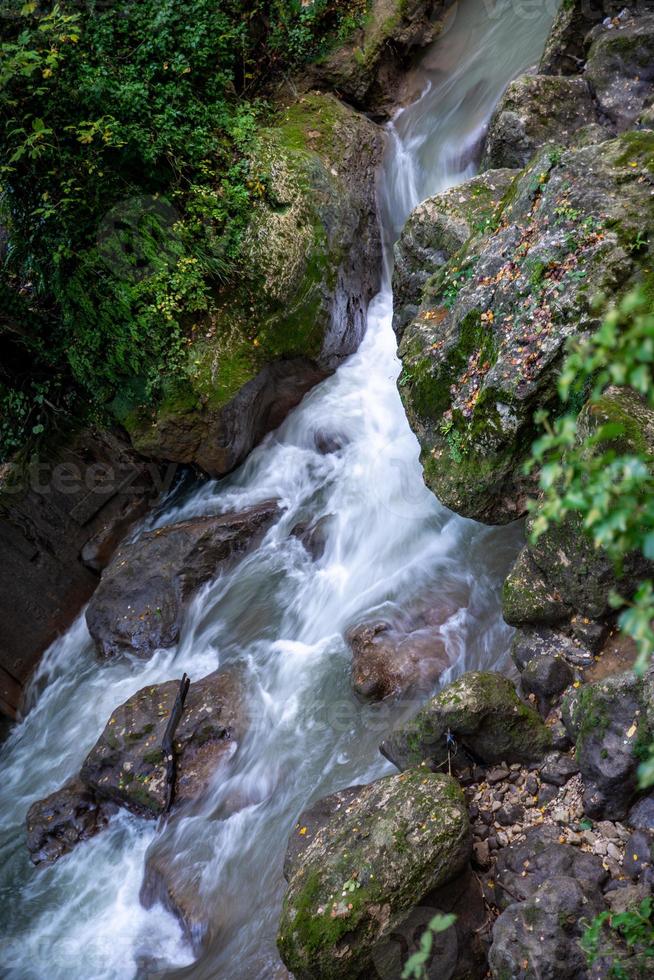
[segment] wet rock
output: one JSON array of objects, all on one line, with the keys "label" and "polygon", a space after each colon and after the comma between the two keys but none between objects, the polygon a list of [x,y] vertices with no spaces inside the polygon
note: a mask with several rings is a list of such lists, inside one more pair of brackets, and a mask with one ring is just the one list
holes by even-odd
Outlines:
[{"label": "wet rock", "polygon": [[453,188],[424,201],[411,214],[394,249],[395,263],[393,278],[394,309],[393,328],[400,339],[405,328],[418,312],[425,284],[432,274],[456,253],[470,237],[475,227],[491,222],[498,204],[516,175],[516,171],[498,169],[475,177]]},{"label": "wet rock", "polygon": [[541,808],[545,807],[557,797],[557,787],[550,784],[542,784],[538,792],[537,806]]},{"label": "wet rock", "polygon": [[523,75],[511,82],[501,100],[490,123],[481,169],[506,167],[520,169],[526,165],[539,147],[548,142],[572,146],[579,129],[596,122],[597,116],[588,82],[579,76],[570,78],[544,75]]},{"label": "wet rock", "polygon": [[301,522],[292,529],[291,534],[299,539],[314,561],[318,561],[324,553],[327,539],[327,529],[330,521],[331,515],[327,515],[313,522]]},{"label": "wet rock", "polygon": [[600,112],[610,121],[619,133],[633,127],[645,108],[650,106],[654,100],[654,18],[651,14],[624,21],[613,31],[600,30],[588,53],[585,77],[592,90]]},{"label": "wet rock", "polygon": [[395,730],[381,745],[381,752],[401,770],[420,764],[424,759],[434,766],[448,765],[448,731],[454,738],[456,745],[450,747],[454,753],[451,758],[452,768],[455,773],[468,764],[471,759],[489,764],[520,761],[541,758],[550,746],[550,734],[537,713],[520,700],[511,681],[498,673],[471,672],[465,674],[438,694],[406,725]]},{"label": "wet rock", "polygon": [[[166,765],[161,744],[179,688],[178,680],[142,688],[114,711],[98,741],[85,759],[80,773],[83,783],[102,798],[110,799],[141,816],[155,818],[164,812],[167,798]],[[201,796],[220,765],[231,758],[243,736],[246,725],[241,678],[237,671],[218,671],[190,685],[180,723],[175,732],[174,745],[177,763],[174,803],[176,807]]]},{"label": "wet rock", "polygon": [[639,744],[649,736],[645,715],[643,682],[631,672],[581,687],[565,696],[563,707],[564,722],[576,740],[578,764],[585,784],[584,807],[587,814],[595,819],[607,818],[612,820],[625,818],[637,789],[637,770],[639,763]]},{"label": "wet rock", "polygon": [[159,903],[177,919],[181,926],[186,939],[198,956],[201,951],[211,929],[212,912],[200,892],[197,880],[187,867],[183,867],[170,850],[169,841],[155,842],[148,852],[139,897],[144,908],[149,909]]},{"label": "wet rock", "polygon": [[540,769],[540,777],[543,782],[557,787],[561,787],[565,785],[567,781],[579,772],[579,767],[574,759],[567,755],[559,753],[552,753],[546,757],[544,765]]},{"label": "wet rock", "polygon": [[70,851],[79,843],[92,837],[106,827],[111,816],[117,810],[114,805],[106,801],[101,801],[75,776],[58,790],[46,798],[31,805],[26,818],[27,832],[27,845],[33,865],[51,864]]},{"label": "wet rock", "polygon": [[609,877],[600,858],[571,845],[559,843],[559,833],[554,827],[543,825],[529,829],[523,842],[515,843],[502,850],[498,857],[495,872],[498,908],[504,910],[517,901],[522,901],[533,896],[544,882],[554,876],[563,876],[577,880],[585,895],[599,894]]},{"label": "wet rock", "polygon": [[148,658],[157,648],[173,646],[179,638],[182,619],[188,601],[199,588],[258,544],[278,513],[277,503],[269,501],[239,513],[197,518],[144,533],[137,540],[122,547],[106,570],[86,612],[87,625],[101,656],[109,658],[126,653]]},{"label": "wet rock", "polygon": [[[3,559],[0,565],[0,617],[4,626],[0,660],[0,713],[14,719],[22,706],[23,692],[45,649],[72,624],[98,585],[97,571],[108,561],[113,550],[136,521],[143,517],[160,488],[170,477],[135,454],[122,434],[88,427],[64,437],[61,433],[54,445],[41,446],[39,458],[30,464],[6,464],[0,467],[0,549]],[[86,560],[93,549],[94,561]]]},{"label": "wet rock", "polygon": [[483,840],[473,844],[473,860],[476,867],[481,870],[486,871],[490,866],[490,849],[487,841]]},{"label": "wet rock", "polygon": [[489,954],[490,974],[496,979],[510,977],[514,980],[579,980],[590,976],[585,955],[578,942],[583,928],[580,920],[592,918],[602,910],[603,903],[596,891],[586,892],[575,878],[552,874],[529,899],[512,905],[501,914],[493,928],[493,942]]},{"label": "wet rock", "polygon": [[645,796],[641,797],[630,809],[626,821],[629,826],[637,830],[641,830],[654,833],[654,792],[650,792]]},{"label": "wet rock", "polygon": [[[403,368],[400,391],[410,424],[420,443],[425,481],[444,504],[462,515],[490,523],[506,523],[521,515],[534,486],[522,467],[536,434],[533,409],[546,407],[554,396],[558,366],[568,338],[596,329],[602,317],[588,299],[599,292],[610,300],[637,278],[650,252],[635,254],[628,244],[635,241],[653,205],[646,170],[654,154],[654,133],[644,131],[554,155],[546,148],[539,152],[506,193],[494,226],[476,234],[425,284],[419,313],[406,328],[399,347]],[[582,611],[556,577],[564,563],[557,558],[542,564],[533,548],[530,555],[564,604]],[[583,577],[594,580],[589,560],[579,550],[580,530],[575,528],[572,567],[565,566],[565,575],[583,585]],[[600,609],[583,610],[591,619],[602,614],[608,592],[602,591]]]},{"label": "wet rock", "polygon": [[431,891],[457,878],[466,868],[472,847],[464,796],[454,780],[446,775],[419,770],[385,778],[361,788],[347,807],[338,806],[326,822],[318,828],[302,854],[291,859],[289,887],[285,897],[277,943],[284,963],[298,980],[315,980],[319,977],[345,978],[371,972],[376,955],[384,955],[395,931]]},{"label": "wet rock", "polygon": [[497,812],[497,821],[504,827],[510,827],[515,824],[518,824],[524,815],[524,807],[518,804],[509,804],[501,807]]},{"label": "wet rock", "polygon": [[381,244],[373,178],[383,149],[382,129],[332,95],[308,91],[292,103],[285,101],[270,125],[259,129],[251,151],[250,167],[262,180],[267,190],[253,204],[240,246],[239,275],[219,298],[209,318],[199,324],[173,383],[163,385],[162,395],[152,407],[122,399],[121,418],[138,452],[148,457],[194,464],[216,477],[237,467],[266,434],[276,428],[311,388],[334,371],[343,360],[357,349],[365,329],[367,305],[380,286]]},{"label": "wet rock", "polygon": [[451,664],[438,628],[427,627],[406,633],[385,621],[372,623],[363,623],[348,631],[346,638],[353,651],[352,680],[354,690],[362,699],[379,700],[432,689],[440,676]]}]

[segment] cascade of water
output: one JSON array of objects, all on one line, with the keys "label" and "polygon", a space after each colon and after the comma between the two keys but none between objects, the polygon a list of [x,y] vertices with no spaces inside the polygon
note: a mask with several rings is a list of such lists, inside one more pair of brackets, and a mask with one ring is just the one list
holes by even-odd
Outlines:
[{"label": "cascade of water", "polygon": [[[197,980],[269,980],[278,968],[274,937],[283,890],[281,867],[287,837],[299,812],[312,800],[344,786],[378,777],[392,769],[376,751],[383,732],[416,705],[362,706],[351,695],[345,630],[357,621],[381,615],[401,617],[417,596],[429,594],[453,610],[441,630],[456,674],[472,667],[506,668],[509,633],[499,614],[499,586],[520,544],[519,528],[489,529],[452,515],[423,486],[416,439],[408,427],[396,386],[399,367],[392,328],[391,247],[411,209],[424,197],[456,184],[473,173],[483,130],[506,82],[537,59],[554,12],[546,3],[518,14],[512,3],[465,1],[456,4],[446,32],[424,59],[415,81],[422,95],[391,122],[379,193],[387,258],[382,289],[369,308],[367,332],[359,350],[335,375],[313,390],[276,433],[272,433],[233,476],[172,500],[155,518],[160,525],[195,514],[238,509],[275,496],[285,511],[260,548],[231,573],[208,585],[192,604],[178,648],[159,652],[148,663],[97,665],[83,619],[49,650],[37,677],[34,707],[2,750],[0,841],[2,856],[3,975],[21,980],[68,978],[127,978],[168,971]],[[196,679],[223,665],[241,663],[248,679],[250,728],[231,766],[204,803],[157,835],[153,825],[123,813],[106,831],[48,869],[31,869],[24,845],[24,817],[30,802],[51,792],[76,771],[115,705],[143,686],[188,673]],[[210,910],[211,927],[199,956],[195,956],[172,916],[159,906],[144,911],[138,898],[147,851],[170,855],[176,881]],[[314,562],[290,531],[300,520],[324,520],[325,552]],[[321,455],[315,439],[328,435],[340,449]]]}]

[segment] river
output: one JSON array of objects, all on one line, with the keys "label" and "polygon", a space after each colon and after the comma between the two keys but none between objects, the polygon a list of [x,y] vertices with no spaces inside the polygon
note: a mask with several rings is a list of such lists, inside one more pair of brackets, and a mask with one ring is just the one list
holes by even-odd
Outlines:
[{"label": "river", "polygon": [[[82,616],[48,652],[32,685],[30,711],[1,749],[0,821],[2,950],[0,974],[13,980],[101,980],[171,976],[207,980],[265,980],[284,975],[274,946],[284,886],[281,870],[287,837],[303,807],[326,793],[394,771],[376,748],[387,728],[418,705],[361,706],[351,694],[346,628],[360,621],[381,616],[403,620],[421,600],[448,610],[441,632],[453,665],[449,678],[471,668],[508,670],[510,634],[500,613],[500,586],[521,544],[521,527],[487,528],[453,515],[423,486],[416,439],[408,426],[395,383],[400,369],[392,326],[392,245],[412,208],[421,200],[474,175],[483,130],[508,80],[538,61],[556,4],[463,0],[455,5],[445,33],[426,55],[413,80],[420,97],[387,125],[387,148],[378,187],[385,245],[383,286],[369,308],[367,332],[358,352],[309,394],[278,430],[267,437],[233,476],[177,490],[146,526],[235,509],[275,497],[285,510],[258,550],[229,574],[207,586],[192,604],[178,647],[159,652],[148,662],[98,664]],[[220,666],[240,664],[246,673],[251,720],[249,732],[228,770],[202,805],[164,829],[123,812],[107,830],[49,868],[32,869],[25,845],[24,816],[31,802],[52,792],[77,770],[115,707],[139,688],[187,673],[196,680]],[[211,925],[191,947],[174,917],[160,906],[145,910],[138,899],[147,856],[155,851],[170,855],[177,881],[207,910]],[[324,519],[325,552],[314,562],[291,531],[299,521]],[[327,436],[337,448],[326,455],[317,449]]]}]

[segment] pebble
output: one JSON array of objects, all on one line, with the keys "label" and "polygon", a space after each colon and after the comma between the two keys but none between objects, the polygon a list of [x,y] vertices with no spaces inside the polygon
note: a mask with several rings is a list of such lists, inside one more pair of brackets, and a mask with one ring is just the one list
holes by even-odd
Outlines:
[{"label": "pebble", "polygon": [[607,846],[607,853],[609,857],[615,861],[620,861],[622,857],[621,853],[617,846],[613,842],[609,842]]},{"label": "pebble", "polygon": [[489,784],[493,785],[497,783],[501,782],[507,778],[509,774],[509,770],[506,768],[496,768],[489,771],[486,777]]},{"label": "pebble", "polygon": [[537,779],[532,773],[526,777],[525,782],[525,788],[528,793],[532,796],[536,796],[539,788],[539,784]]}]

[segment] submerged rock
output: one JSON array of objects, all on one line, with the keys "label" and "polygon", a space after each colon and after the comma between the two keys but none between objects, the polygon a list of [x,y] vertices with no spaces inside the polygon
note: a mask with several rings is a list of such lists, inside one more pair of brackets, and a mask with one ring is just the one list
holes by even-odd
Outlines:
[{"label": "submerged rock", "polygon": [[[179,688],[178,680],[142,688],[114,711],[98,741],[84,761],[80,774],[83,782],[101,798],[110,799],[141,816],[155,818],[164,812],[167,800],[167,768],[161,744]],[[231,758],[244,734],[246,723],[241,677],[236,671],[218,671],[190,685],[181,719],[174,736],[174,747],[177,764],[173,803],[177,807],[202,795],[220,764]]]},{"label": "submerged rock", "polygon": [[[443,774],[432,774],[423,769],[381,779],[323,806],[326,818],[311,823],[312,835],[302,850],[295,849],[286,869],[290,877],[279,929],[278,944],[282,959],[297,980],[333,980],[372,975],[376,958],[389,956],[388,943],[416,906],[433,890],[457,878],[465,869],[471,853],[471,840],[465,799],[455,780]],[[296,834],[304,828],[301,817]]]},{"label": "submerged rock", "polygon": [[347,640],[353,650],[352,682],[355,693],[362,698],[376,701],[432,689],[440,676],[451,664],[438,626],[420,628],[407,632],[384,621],[371,623],[363,623],[347,632]]},{"label": "submerged rock", "polygon": [[258,544],[278,513],[277,503],[269,501],[239,513],[196,518],[147,532],[135,541],[122,547],[103,574],[101,581],[87,608],[86,621],[100,655],[108,658],[127,653],[148,658],[157,648],[172,646],[177,642],[186,605],[195,592],[205,583],[224,570]]},{"label": "submerged rock", "polygon": [[483,170],[502,167],[522,168],[527,164],[539,147],[550,141],[568,146],[577,141],[579,130],[596,122],[597,114],[588,82],[582,77],[567,78],[547,75],[524,75],[510,83],[491,121],[481,166]]},{"label": "submerged rock", "polygon": [[489,764],[535,760],[541,759],[551,746],[551,734],[535,711],[520,700],[512,682],[502,675],[488,672],[471,672],[465,674],[438,694],[407,724],[394,731],[380,746],[382,753],[402,771],[426,761],[436,767],[448,766],[448,732],[454,739],[451,759],[452,771],[457,772],[468,767],[472,761]]},{"label": "submerged rock", "polygon": [[217,297],[216,307],[194,331],[180,378],[164,380],[162,396],[153,410],[123,395],[119,413],[136,449],[143,455],[199,465],[206,472],[217,477],[235,468],[267,433],[277,427],[308,391],[357,349],[364,332],[367,305],[379,288],[381,249],[373,179],[382,150],[382,129],[331,95],[310,92],[280,110],[272,125],[259,131],[250,163],[251,177],[262,189],[242,238],[240,276]]},{"label": "submerged rock", "polygon": [[106,827],[111,816],[117,809],[111,802],[99,800],[79,778],[74,777],[58,790],[46,798],[31,805],[26,818],[27,832],[27,845],[33,864],[51,864],[70,851],[79,843],[92,837]]}]

